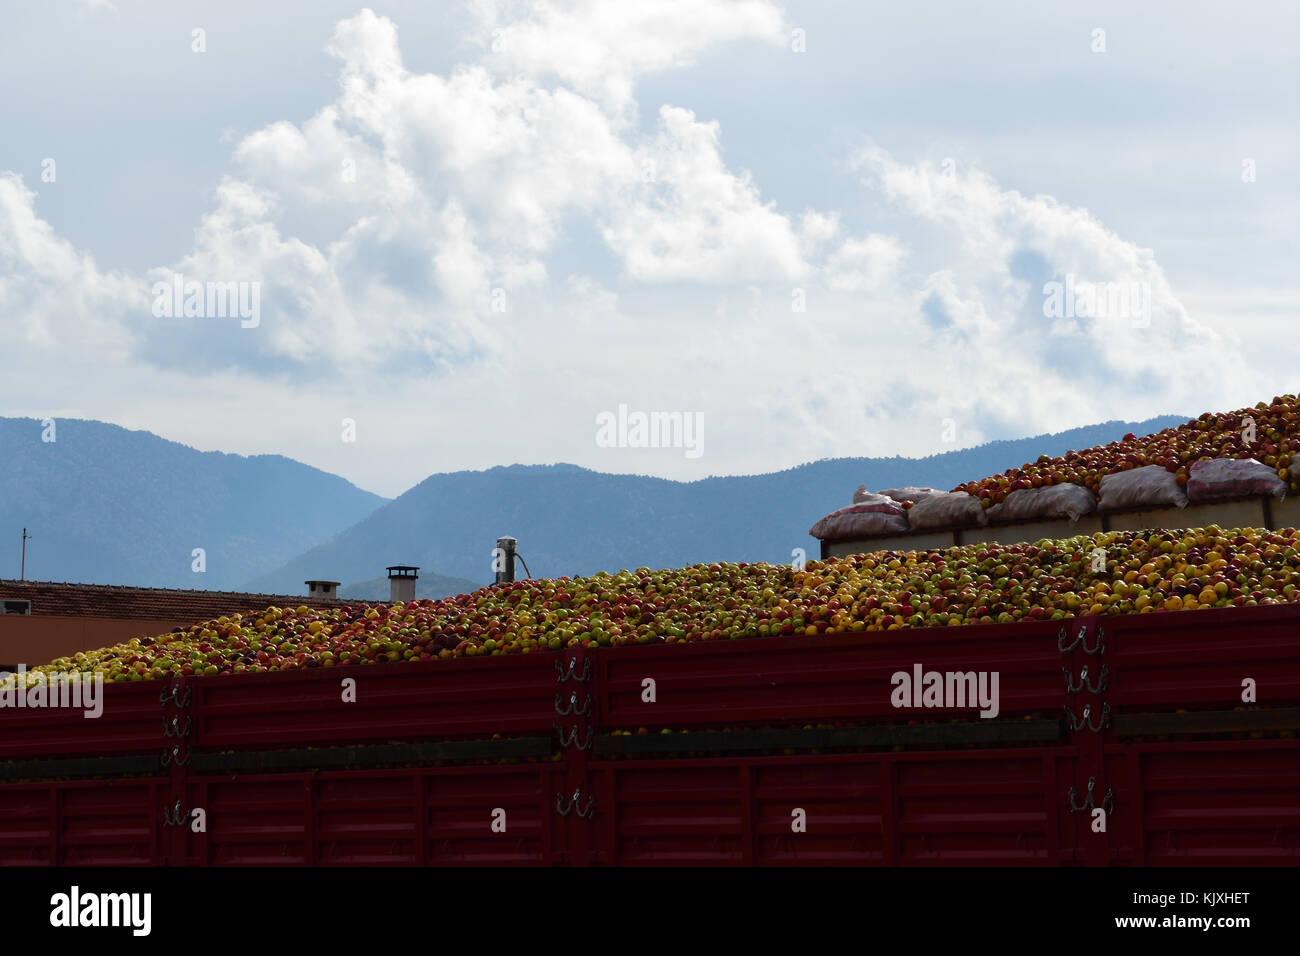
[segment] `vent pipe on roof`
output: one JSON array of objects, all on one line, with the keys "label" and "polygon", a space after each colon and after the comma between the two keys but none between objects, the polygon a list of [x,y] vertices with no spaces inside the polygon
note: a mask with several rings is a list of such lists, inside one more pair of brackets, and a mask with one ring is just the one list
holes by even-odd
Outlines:
[{"label": "vent pipe on roof", "polygon": [[515,582],[515,561],[517,554],[517,539],[509,536],[498,537],[494,558],[495,584],[510,583]]},{"label": "vent pipe on roof", "polygon": [[419,568],[410,566],[392,566],[387,568],[390,585],[390,602],[395,603],[399,602],[406,603],[414,600]]},{"label": "vent pipe on roof", "polygon": [[311,597],[327,600],[338,600],[337,590],[341,582],[318,580],[310,580],[305,582]]}]

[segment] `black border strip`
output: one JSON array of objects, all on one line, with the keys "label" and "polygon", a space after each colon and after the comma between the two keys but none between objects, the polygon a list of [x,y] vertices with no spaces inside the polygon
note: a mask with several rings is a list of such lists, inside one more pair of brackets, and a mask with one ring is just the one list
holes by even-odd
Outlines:
[{"label": "black border strip", "polygon": [[1114,732],[1119,737],[1227,733],[1291,730],[1300,729],[1300,708],[1279,708],[1264,710],[1204,711],[1180,713],[1151,713],[1114,715]]},{"label": "black border strip", "polygon": [[1063,722],[1059,720],[1024,720],[1000,722],[974,721],[946,724],[896,725],[892,726],[806,729],[796,728],[749,731],[725,731],[660,734],[605,735],[597,736],[593,746],[595,753],[602,755],[672,753],[686,751],[715,751],[746,752],[768,750],[911,746],[956,744],[1056,743],[1065,739]]},{"label": "black border strip", "polygon": [[235,753],[195,754],[191,766],[193,772],[198,774],[237,771],[324,769],[350,767],[369,764],[483,760],[551,756],[555,751],[555,740],[547,736],[479,741],[454,741],[331,748],[322,750],[297,749]]},{"label": "black border strip", "polygon": [[[409,743],[317,749],[297,749],[227,753],[194,753],[188,766],[193,773],[219,773],[230,771],[328,769],[391,763],[489,760],[551,756],[555,751],[555,739],[546,737]],[[0,781],[27,779],[82,778],[131,774],[164,776],[169,772],[161,765],[161,749],[158,754],[106,757],[89,757],[0,763]]]},{"label": "black border strip", "polygon": [[166,771],[161,767],[159,755],[67,758],[50,760],[35,760],[0,763],[0,781],[34,778],[38,779],[60,777],[87,777],[99,775],[150,774],[164,775]]}]

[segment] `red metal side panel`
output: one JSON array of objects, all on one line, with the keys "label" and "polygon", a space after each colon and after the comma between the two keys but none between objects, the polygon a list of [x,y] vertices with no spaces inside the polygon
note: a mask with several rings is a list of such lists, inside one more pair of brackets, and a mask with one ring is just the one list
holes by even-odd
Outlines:
[{"label": "red metal side panel", "polygon": [[[202,807],[206,811],[207,833],[186,833],[189,862],[201,865],[549,865],[555,862],[554,799],[560,788],[553,764],[437,768],[192,778],[188,783],[189,808]],[[494,819],[504,830],[493,830]]]},{"label": "red metal side panel", "polygon": [[62,865],[154,865],[158,863],[159,842],[157,836],[163,805],[164,781],[118,781],[67,783],[59,786],[61,802],[58,811],[60,858],[57,862]]},{"label": "red metal side panel", "polygon": [[1159,866],[1181,865],[1218,866],[1300,865],[1300,739],[1284,739],[1114,745],[1106,748],[1107,774],[1115,789],[1115,809],[1111,823],[1115,862]]},{"label": "red metal side panel", "polygon": [[597,814],[591,824],[596,833],[593,861],[615,865],[738,865],[749,860],[753,836],[745,827],[747,794],[742,788],[742,760],[656,760],[591,764],[592,778],[600,781],[597,787]]},{"label": "red metal side panel", "polygon": [[187,862],[198,865],[239,865],[280,866],[307,865],[311,862],[310,797],[311,774],[276,774],[229,777],[192,777],[186,783],[186,811],[201,808],[205,813],[207,830],[203,833],[184,833]]},{"label": "red metal side panel", "polygon": [[[998,671],[1002,716],[1060,712],[1063,690],[1061,655],[1056,643],[1064,622],[1023,623],[869,633],[620,648],[595,654],[602,697],[599,711],[606,727],[669,726],[721,726],[779,720],[856,718],[861,720],[940,719],[972,716],[972,710],[904,710],[891,707],[891,675],[920,663],[926,671]],[[642,681],[650,677],[656,682],[656,702],[642,702]]]},{"label": "red metal side panel", "polygon": [[[838,755],[606,762],[593,765],[593,776],[599,779],[600,811],[593,825],[600,848],[595,862],[617,865],[816,865],[971,864],[1057,865],[1073,859],[1073,829],[1057,778],[1065,779],[1073,752],[1071,748],[912,754]],[[804,830],[794,829],[801,810]]]},{"label": "red metal side panel", "polygon": [[[555,847],[560,846],[561,820],[555,810],[555,800],[563,785],[563,765],[534,764],[515,766],[438,769],[421,773],[423,796],[421,824],[424,830],[425,861],[433,865],[550,865],[557,862]],[[493,832],[491,823],[497,810],[505,810],[505,832]]]},{"label": "red metal side panel", "polygon": [[419,793],[409,774],[381,772],[343,776],[335,775],[321,776],[310,789],[309,822],[314,845],[314,862],[321,865],[414,865],[421,862],[416,825]]},{"label": "red metal side panel", "polygon": [[0,865],[48,865],[53,863],[56,856],[56,786],[52,784],[24,784],[0,787]]},{"label": "red metal side panel", "polygon": [[[549,734],[554,716],[554,654],[459,659],[208,678],[194,681],[195,746],[202,750],[241,748],[268,749],[313,745],[380,743],[393,740],[446,739],[477,736]],[[340,681],[347,676],[356,680],[356,703],[344,703]]]},{"label": "red metal side panel", "polygon": [[83,711],[63,708],[44,708],[36,709],[0,707],[0,760],[45,757],[98,756],[117,754],[157,753],[161,750],[162,731],[161,682],[129,682],[103,684],[103,710],[99,718],[86,718]]},{"label": "red metal side panel", "polygon": [[1069,861],[1075,834],[1060,780],[1066,779],[1075,753],[1073,747],[1053,750],[1000,751],[994,750],[908,755],[895,759],[900,864],[981,865],[1055,865]]},{"label": "red metal side panel", "polygon": [[[754,861],[763,864],[824,865],[880,865],[884,858],[884,779],[881,761],[860,760],[813,760],[763,762],[750,768]],[[803,812],[807,831],[796,835],[792,829],[795,811]]]},{"label": "red metal side panel", "polygon": [[1115,712],[1155,712],[1173,709],[1228,709],[1242,705],[1242,679],[1249,677],[1257,682],[1258,704],[1269,708],[1300,705],[1300,605],[1170,612],[1097,618],[1097,624],[1105,629],[1107,644],[1106,659],[1115,678],[1107,699]]},{"label": "red metal side panel", "polygon": [[156,865],[161,862],[158,835],[163,803],[161,781],[124,780],[25,784],[0,787],[0,865]]},{"label": "red metal side panel", "polygon": [[[1300,739],[1187,742],[1107,745],[1103,778],[1115,799],[1105,835],[1090,832],[1090,813],[1070,814],[1063,794],[1075,780],[1076,747],[711,759],[597,761],[589,769],[598,800],[594,817],[557,814],[554,803],[564,784],[562,764],[541,764],[194,778],[186,784],[184,810],[205,809],[207,834],[163,826],[166,780],[83,781],[0,786],[0,865],[200,864],[277,865],[491,864],[530,865],[561,863],[580,826],[591,839],[593,863],[628,865],[949,865],[1109,863],[1135,865],[1295,865],[1300,862]],[[1081,851],[1078,840],[1103,840],[1103,856]],[[491,828],[497,810],[504,811],[505,832]],[[798,812],[806,823],[801,833],[791,826]]]},{"label": "red metal side panel", "polygon": [[[570,694],[570,731],[580,730],[563,762],[201,777],[173,764],[169,778],[0,785],[0,864],[166,863],[174,865],[584,864],[1221,864],[1300,863],[1300,741],[1290,738],[1163,744],[1118,742],[1102,714],[1240,706],[1241,679],[1255,678],[1261,707],[1295,706],[1300,697],[1300,605],[1074,620],[1061,653],[1059,622],[602,650],[584,655],[594,663],[557,674],[555,653],[191,680],[193,704],[161,703],[156,682],[110,685],[99,721],[66,711],[0,710],[0,759],[161,752],[164,714],[194,718],[190,743],[207,749],[268,748],[551,732],[558,694]],[[571,748],[594,733],[643,725],[702,727],[776,722],[970,719],[972,712],[893,709],[890,674],[916,664],[926,670],[999,671],[1002,721],[1033,712],[1092,714],[1065,746],[662,760],[601,760]],[[1106,834],[1092,833],[1086,812],[1070,813],[1066,794],[1073,786],[1079,799],[1094,776],[1097,802],[1115,798]],[[163,824],[163,809],[205,810],[207,833]],[[1084,664],[1099,688],[1066,694],[1063,667],[1079,682]],[[358,679],[358,704],[342,703],[339,682],[345,675]],[[642,679],[656,680],[656,703],[642,703]],[[790,827],[796,810],[807,820],[803,833]],[[491,828],[504,813],[505,832]]]}]

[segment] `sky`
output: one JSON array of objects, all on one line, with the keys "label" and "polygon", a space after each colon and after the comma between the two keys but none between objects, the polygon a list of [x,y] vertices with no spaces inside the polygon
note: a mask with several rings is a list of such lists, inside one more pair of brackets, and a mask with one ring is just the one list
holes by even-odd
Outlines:
[{"label": "sky", "polygon": [[[689,479],[773,471],[824,457],[918,455],[1105,421],[1233,409],[1295,390],[1300,247],[1300,14],[1292,3],[917,3],[660,0],[424,3],[52,1],[0,7],[0,175],[0,415],[108,420],[211,451],[286,454],[393,497],[434,472],[565,461],[603,471]],[[650,448],[637,419],[672,423],[687,424]],[[243,295],[244,312],[222,309],[213,287]]]}]

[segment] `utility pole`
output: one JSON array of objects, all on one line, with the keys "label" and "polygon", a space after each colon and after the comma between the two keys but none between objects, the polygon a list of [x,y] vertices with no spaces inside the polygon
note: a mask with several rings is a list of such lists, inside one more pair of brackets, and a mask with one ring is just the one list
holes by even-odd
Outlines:
[{"label": "utility pole", "polygon": [[20,580],[25,580],[25,558],[26,542],[31,536],[27,534],[27,530],[24,526],[22,534],[22,554],[20,570]]}]

